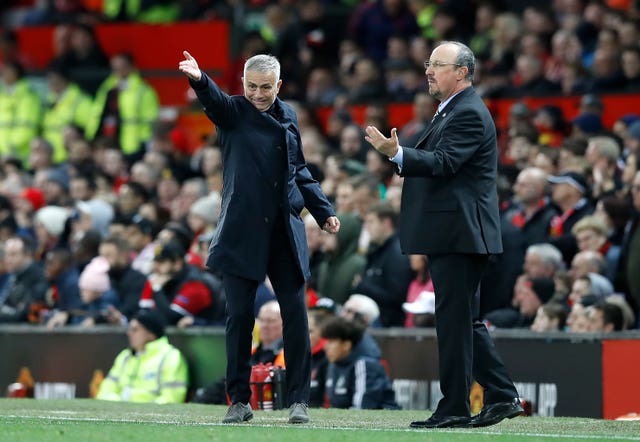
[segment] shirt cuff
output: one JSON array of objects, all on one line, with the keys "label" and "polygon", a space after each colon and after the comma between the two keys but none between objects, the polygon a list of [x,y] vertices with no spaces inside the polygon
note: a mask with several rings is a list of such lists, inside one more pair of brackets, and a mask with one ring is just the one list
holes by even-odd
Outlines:
[{"label": "shirt cuff", "polygon": [[402,170],[403,162],[403,150],[402,146],[400,146],[395,156],[389,158],[389,160],[395,163],[398,167],[400,171]]}]

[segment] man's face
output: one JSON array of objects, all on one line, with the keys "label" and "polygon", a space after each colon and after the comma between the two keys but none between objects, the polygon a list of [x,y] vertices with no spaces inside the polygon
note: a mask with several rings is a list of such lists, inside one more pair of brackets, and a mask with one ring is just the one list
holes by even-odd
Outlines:
[{"label": "man's face", "polygon": [[261,308],[257,319],[259,327],[259,341],[265,345],[269,345],[281,338],[283,333],[281,316],[278,310],[270,308]]},{"label": "man's face", "polygon": [[538,180],[531,174],[526,171],[522,171],[518,176],[514,185],[514,191],[519,201],[526,204],[538,201],[542,196],[542,194]]},{"label": "man's face", "polygon": [[388,238],[388,233],[385,227],[384,220],[380,219],[376,214],[372,213],[368,213],[365,218],[364,228],[369,232],[372,243],[377,244],[381,244]]},{"label": "man's face", "polygon": [[459,79],[461,76],[459,67],[455,66],[457,53],[456,46],[445,44],[436,48],[432,53],[430,59],[430,65],[426,70],[426,74],[428,82],[429,94],[440,101],[446,100],[455,90],[458,84]]},{"label": "man's face", "polygon": [[605,328],[603,313],[602,310],[594,308],[588,308],[588,332],[603,332],[610,331]]},{"label": "man's face", "polygon": [[247,70],[245,76],[243,77],[244,95],[258,110],[265,111],[273,104],[279,91],[282,81],[276,78],[275,72],[262,72]]},{"label": "man's face", "polygon": [[578,247],[580,251],[589,250],[594,251],[598,251],[606,241],[606,237],[602,236],[599,232],[591,229],[583,229],[575,235],[577,242]]},{"label": "man's face", "polygon": [[129,346],[137,352],[144,350],[146,343],[150,342],[156,339],[155,335],[150,332],[135,319],[133,319],[129,324],[127,334],[129,342]]},{"label": "man's face", "polygon": [[27,256],[24,252],[23,244],[20,240],[16,239],[9,239],[5,245],[5,253],[4,262],[7,272],[14,272],[21,269],[25,264],[27,260]]},{"label": "man's face", "polygon": [[351,351],[351,341],[343,341],[339,339],[328,339],[325,344],[324,348],[326,356],[329,362],[333,363],[341,360],[348,356]]}]

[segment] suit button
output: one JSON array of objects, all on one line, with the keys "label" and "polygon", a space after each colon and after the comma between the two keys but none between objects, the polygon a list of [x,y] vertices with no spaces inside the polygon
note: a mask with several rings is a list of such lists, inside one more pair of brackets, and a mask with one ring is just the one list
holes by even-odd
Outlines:
[{"label": "suit button", "polygon": [[275,147],[277,148],[275,149],[282,150],[282,146],[279,145]]},{"label": "suit button", "polygon": [[278,182],[276,182],[278,181],[274,182],[274,188],[277,188],[278,186]]},{"label": "suit button", "polygon": [[264,217],[264,222],[267,223],[269,222],[269,218],[268,217]]}]

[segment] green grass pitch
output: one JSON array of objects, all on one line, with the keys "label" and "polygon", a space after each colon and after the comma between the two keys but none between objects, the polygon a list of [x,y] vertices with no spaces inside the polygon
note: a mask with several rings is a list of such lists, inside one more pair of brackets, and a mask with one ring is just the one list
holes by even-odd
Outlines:
[{"label": "green grass pitch", "polygon": [[464,442],[489,441],[499,442],[588,441],[640,441],[640,421],[613,421],[579,418],[520,417],[483,429],[414,430],[407,427],[410,421],[428,417],[428,411],[405,411],[310,409],[311,423],[304,425],[288,425],[286,411],[257,411],[253,420],[245,424],[224,425],[220,423],[227,407],[193,404],[165,405],[118,403],[85,399],[63,400],[0,399],[0,441],[15,442],[91,442],[96,441],[195,442],[199,441],[278,442],[314,442],[337,441],[354,442],[441,441]]}]

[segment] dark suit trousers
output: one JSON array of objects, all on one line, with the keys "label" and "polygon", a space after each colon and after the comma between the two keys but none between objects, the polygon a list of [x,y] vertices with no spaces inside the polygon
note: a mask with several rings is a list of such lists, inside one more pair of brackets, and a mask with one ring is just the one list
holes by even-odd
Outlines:
[{"label": "dark suit trousers", "polygon": [[488,404],[504,401],[509,401],[519,396],[496,350],[493,342],[484,324],[478,319],[479,301],[479,284],[488,262],[488,255],[470,254],[429,254],[429,264],[436,295],[436,328],[438,340],[440,385],[443,395],[434,414],[438,417],[449,416],[470,416],[469,392],[474,378],[485,390],[484,403]]},{"label": "dark suit trousers", "polygon": [[[304,299],[304,279],[298,265],[284,227],[284,218],[279,218],[276,222],[270,241],[269,261],[267,271],[280,306],[283,323],[284,350],[286,369],[287,396],[289,405],[296,402],[308,403],[310,383],[310,347],[306,307]],[[251,369],[250,362],[252,334],[254,323],[254,309],[255,295],[259,282],[225,273],[223,279],[227,305],[226,339],[227,368],[226,373],[227,391],[233,404],[239,402],[248,403],[250,396],[250,388],[249,384]]]}]

